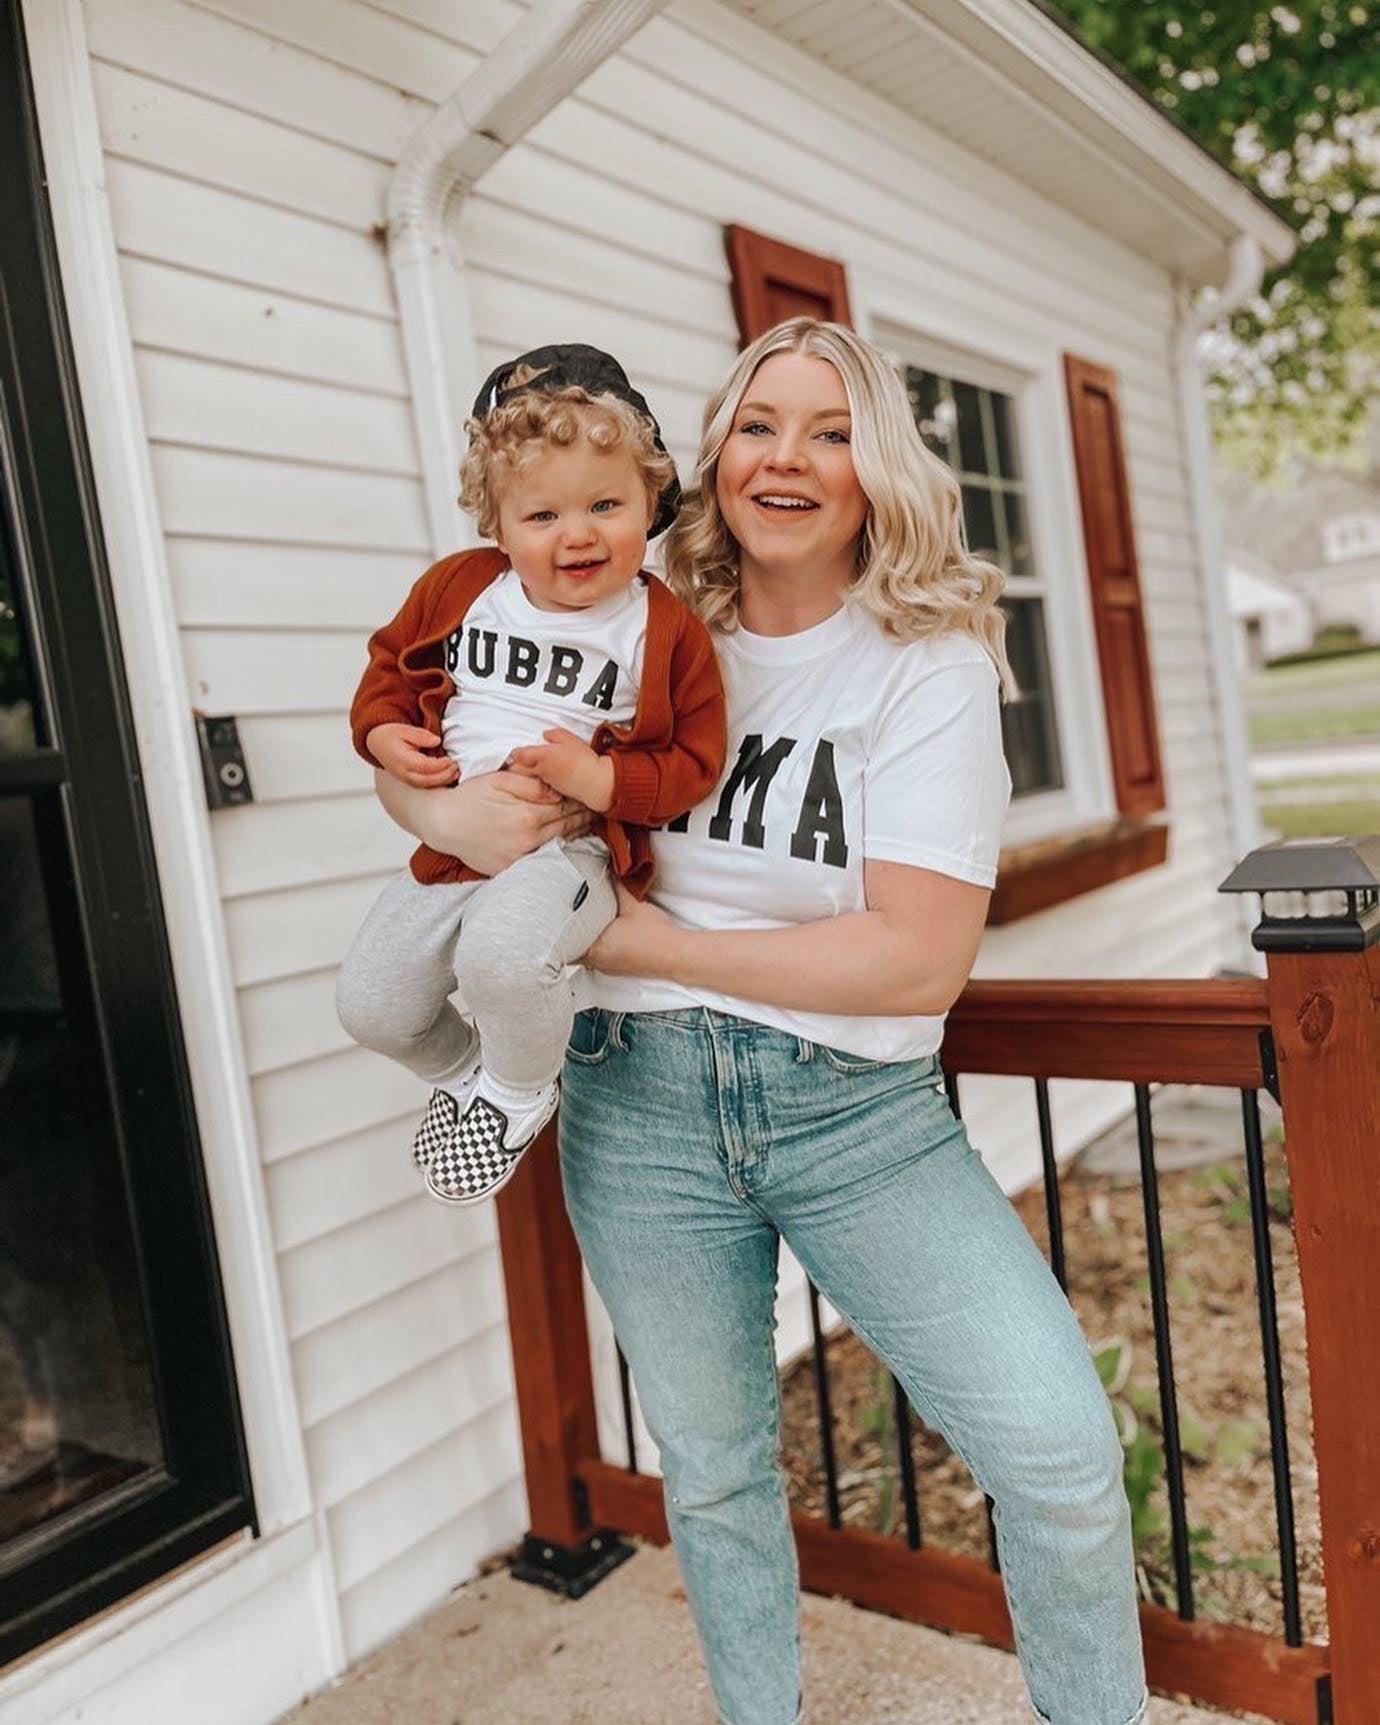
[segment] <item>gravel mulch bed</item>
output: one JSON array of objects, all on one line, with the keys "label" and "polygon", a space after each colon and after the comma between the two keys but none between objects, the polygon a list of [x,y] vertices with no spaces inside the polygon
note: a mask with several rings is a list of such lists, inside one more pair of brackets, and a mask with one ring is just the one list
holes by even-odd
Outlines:
[{"label": "gravel mulch bed", "polygon": [[[1184,1444],[1187,1515],[1193,1538],[1196,1613],[1281,1636],[1282,1616],[1270,1447],[1244,1158],[1238,1144],[1223,1141],[1221,1162],[1160,1174],[1161,1217],[1166,1251],[1173,1352]],[[1167,1500],[1158,1468],[1161,1432],[1143,1209],[1138,1176],[1082,1171],[1075,1161],[1061,1178],[1070,1296],[1114,1398],[1128,1453],[1128,1488],[1136,1514],[1139,1581],[1144,1598],[1174,1604]],[[843,1523],[905,1536],[890,1377],[855,1336],[840,1330],[827,1343]],[[1267,1145],[1268,1184],[1305,1640],[1327,1640],[1302,1307],[1282,1146],[1277,1137]],[[989,1539],[984,1500],[966,1470],[938,1436],[915,1420],[913,1442],[925,1543],[987,1560]],[[812,1359],[807,1355],[783,1373],[786,1467],[795,1506],[824,1516],[826,1497]],[[1041,1247],[1047,1245],[1043,1192],[1037,1184],[1013,1201]]]}]

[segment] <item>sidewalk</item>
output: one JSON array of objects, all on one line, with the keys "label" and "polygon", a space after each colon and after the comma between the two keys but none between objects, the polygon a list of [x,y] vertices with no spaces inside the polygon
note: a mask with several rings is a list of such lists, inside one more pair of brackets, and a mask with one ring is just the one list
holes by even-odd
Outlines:
[{"label": "sidewalk", "polygon": [[[314,1698],[284,1718],[282,1725],[572,1725],[714,1725],[715,1716],[671,1552],[645,1547],[583,1600],[572,1604],[499,1572],[463,1587],[443,1606],[361,1663],[333,1690]],[[1015,1658],[978,1644],[917,1627],[834,1600],[806,1595],[803,1612],[809,1725],[1032,1725]],[[1146,1725],[1220,1725],[1225,1715],[1156,1700]]]},{"label": "sidewalk", "polygon": [[1252,777],[1258,781],[1299,775],[1334,776],[1339,774],[1380,772],[1380,742],[1372,738],[1352,741],[1337,740],[1306,744],[1284,745],[1252,750],[1251,763]]}]

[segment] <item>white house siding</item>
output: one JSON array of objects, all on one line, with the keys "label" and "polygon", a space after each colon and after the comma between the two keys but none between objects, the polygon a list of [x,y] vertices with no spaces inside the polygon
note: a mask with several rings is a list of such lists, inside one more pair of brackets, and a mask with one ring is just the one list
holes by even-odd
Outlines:
[{"label": "white house siding", "polygon": [[1296,583],[1311,610],[1311,621],[1316,629],[1339,625],[1354,625],[1361,630],[1363,638],[1374,644],[1380,644],[1380,553],[1352,557],[1349,563],[1335,562],[1296,578]]},{"label": "white house siding", "polygon": [[[413,1082],[345,1041],[331,1009],[332,973],[361,914],[407,848],[376,808],[343,726],[366,630],[391,610],[428,554],[423,499],[390,281],[378,234],[390,166],[410,132],[521,14],[499,0],[85,0],[113,218],[189,679],[201,706],[240,717],[257,804],[215,816],[216,852],[314,1487],[326,1514],[349,1654],[355,1657],[423,1609],[521,1528],[524,1500],[492,1214],[451,1215],[418,1196],[405,1148],[420,1094]],[[1230,950],[1229,923],[1212,892],[1231,859],[1208,641],[1172,387],[1171,284],[1158,270],[710,0],[680,0],[490,172],[460,218],[481,367],[536,341],[576,337],[613,347],[655,402],[675,454],[688,466],[704,396],[736,351],[721,226],[735,220],[846,260],[852,277],[904,298],[922,332],[929,306],[963,305],[1033,339],[1112,365],[1120,376],[1174,821],[1171,865],[990,936],[982,968],[1006,975],[1202,974]],[[1030,1166],[1031,1102],[998,1086],[976,1099],[981,1138],[1009,1180]],[[1082,1091],[1059,1100],[1070,1133],[1111,1105]]]}]

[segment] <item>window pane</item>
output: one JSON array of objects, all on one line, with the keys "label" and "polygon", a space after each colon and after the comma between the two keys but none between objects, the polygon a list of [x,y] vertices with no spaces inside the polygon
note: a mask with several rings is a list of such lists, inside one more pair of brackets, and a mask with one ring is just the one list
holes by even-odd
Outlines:
[{"label": "window pane", "polygon": [[68,906],[68,858],[57,802],[0,796],[0,1567],[6,1543],[160,1464],[162,1450],[127,1208],[100,1058],[89,1024],[85,960],[74,909]]},{"label": "window pane", "polygon": [[965,527],[969,550],[976,556],[995,562],[1000,561],[993,494],[987,487],[965,484],[962,488]]},{"label": "window pane", "polygon": [[32,685],[26,648],[22,636],[10,571],[5,560],[3,525],[0,521],[0,756],[31,750],[36,743],[32,698]]},{"label": "window pane", "polygon": [[931,451],[953,465],[956,458],[955,423],[955,409],[942,378],[915,368],[907,368],[906,381],[914,417],[923,441]]},{"label": "window pane", "polygon": [[997,473],[1003,478],[1018,479],[1021,475],[1016,439],[1014,404],[1011,397],[992,391],[989,396],[996,442]]},{"label": "window pane", "polygon": [[[965,538],[973,555],[998,563],[1009,575],[1031,581],[1038,577],[1029,542],[1028,515],[1016,431],[1015,404],[1010,396],[910,366],[905,375],[913,413],[925,444],[961,474]],[[1002,707],[1004,740],[1016,796],[1061,788],[1063,777],[1041,598],[1028,594],[1003,601],[1008,621],[1007,644],[1020,689],[1019,696]]]},{"label": "window pane", "polygon": [[986,474],[989,470],[983,435],[979,392],[974,386],[955,381],[952,385],[957,414],[958,446],[958,464],[966,474]]},{"label": "window pane", "polygon": [[1006,639],[1008,653],[1019,687],[1019,695],[1003,704],[1002,715],[1004,745],[1013,783],[1013,796],[1062,787],[1063,782],[1041,600],[1008,598],[1002,605],[1008,619]]},{"label": "window pane", "polygon": [[1002,494],[1000,501],[1004,510],[1008,553],[1010,561],[1009,573],[1016,576],[1030,576],[1033,572],[1029,540],[1026,504],[1023,493],[1009,491]]}]

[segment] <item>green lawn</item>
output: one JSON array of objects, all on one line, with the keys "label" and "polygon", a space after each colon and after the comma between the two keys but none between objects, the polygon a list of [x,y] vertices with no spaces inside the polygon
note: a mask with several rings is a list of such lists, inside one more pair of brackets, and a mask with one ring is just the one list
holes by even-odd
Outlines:
[{"label": "green lawn", "polygon": [[1257,747],[1326,740],[1380,737],[1380,701],[1363,703],[1270,710],[1252,706],[1248,716],[1249,730],[1252,744]]},{"label": "green lawn", "polygon": [[1261,803],[1260,818],[1270,829],[1277,829],[1285,839],[1370,834],[1380,832],[1380,800],[1280,804]]},{"label": "green lawn", "polygon": [[1301,789],[1322,789],[1344,799],[1352,792],[1363,799],[1380,801],[1380,771],[1363,772],[1330,774],[1323,779],[1316,775],[1294,775],[1257,781],[1257,789],[1259,797],[1268,799],[1274,792]]},{"label": "green lawn", "polygon": [[[1305,743],[1380,738],[1380,649],[1332,660],[1270,669],[1246,680],[1249,731],[1254,748]],[[1380,832],[1380,772],[1355,769],[1323,776],[1294,774],[1256,784],[1256,794],[1262,820],[1289,839]],[[1311,799],[1281,798],[1280,792],[1312,791]]]},{"label": "green lawn", "polygon": [[1244,680],[1244,692],[1249,702],[1267,701],[1272,692],[1295,694],[1309,689],[1327,690],[1355,686],[1380,687],[1380,648],[1373,651],[1310,663],[1278,667],[1257,673]]}]

